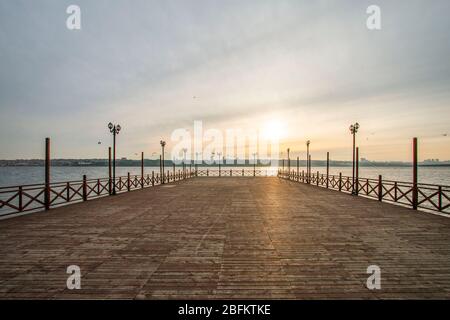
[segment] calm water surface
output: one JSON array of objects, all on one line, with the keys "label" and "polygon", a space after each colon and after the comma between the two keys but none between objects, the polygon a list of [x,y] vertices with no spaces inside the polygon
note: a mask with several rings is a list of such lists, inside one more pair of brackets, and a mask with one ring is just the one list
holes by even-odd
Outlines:
[{"label": "calm water surface", "polygon": [[[44,167],[0,167],[0,187],[9,186],[39,183],[44,183]],[[87,175],[88,178],[100,178],[108,176],[108,167],[52,167],[51,172],[51,180],[54,182],[60,182],[77,180],[81,180],[83,175]],[[408,182],[412,180],[412,169],[407,167],[360,167],[360,177],[369,178],[377,178],[380,173],[384,179]],[[419,167],[419,182],[444,185],[450,185],[450,167]],[[126,176],[129,171],[131,175],[140,175],[140,167],[116,167],[116,176]],[[345,176],[351,176],[352,167],[330,167],[330,174],[338,175],[340,171]],[[145,167],[145,174],[151,174],[151,171],[159,172],[159,167]],[[313,167],[311,171],[315,172],[326,173],[325,167]],[[276,168],[268,168],[264,167],[258,169],[265,171],[272,172],[276,172]],[[239,170],[244,167],[233,167],[233,170]],[[209,166],[209,170],[218,169]],[[252,170],[252,167],[246,167],[246,170]],[[225,167],[228,171],[231,167]],[[200,169],[206,170],[205,167]],[[172,168],[165,168],[170,170]]]}]

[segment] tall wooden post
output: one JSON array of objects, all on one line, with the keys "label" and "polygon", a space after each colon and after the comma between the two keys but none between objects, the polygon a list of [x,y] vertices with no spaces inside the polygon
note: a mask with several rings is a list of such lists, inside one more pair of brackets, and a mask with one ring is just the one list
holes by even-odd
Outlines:
[{"label": "tall wooden post", "polygon": [[19,206],[19,212],[22,212],[23,210],[23,187],[21,186],[19,186],[19,191],[18,193],[19,197],[18,202],[19,200],[18,208]]},{"label": "tall wooden post", "polygon": [[111,147],[109,147],[108,150],[108,167],[109,185],[109,193],[111,196],[112,192],[112,166],[111,151]]},{"label": "tall wooden post", "polygon": [[83,175],[82,190],[82,195],[83,201],[87,201],[87,176],[85,175]]},{"label": "tall wooden post", "polygon": [[356,147],[356,151],[355,166],[355,179],[354,184],[355,182],[355,187],[354,189],[355,195],[358,195],[359,191],[359,147]]},{"label": "tall wooden post", "polygon": [[144,152],[141,152],[141,188],[144,188]]},{"label": "tall wooden post", "polygon": [[382,180],[382,175],[379,175],[378,182],[378,199],[381,203],[383,197],[383,193]]},{"label": "tall wooden post", "polygon": [[297,183],[299,180],[299,157],[297,157]]},{"label": "tall wooden post", "polygon": [[418,205],[418,151],[417,138],[414,138],[413,141],[413,209],[417,211]]},{"label": "tall wooden post", "polygon": [[44,198],[45,210],[49,210],[50,208],[50,157],[50,138],[46,138],[45,143],[45,189]]},{"label": "tall wooden post", "polygon": [[327,161],[326,176],[326,188],[329,188],[329,152],[327,152]]},{"label": "tall wooden post", "polygon": [[342,172],[340,172],[339,175],[339,182],[338,187],[339,185],[339,191],[343,190],[342,189]]}]

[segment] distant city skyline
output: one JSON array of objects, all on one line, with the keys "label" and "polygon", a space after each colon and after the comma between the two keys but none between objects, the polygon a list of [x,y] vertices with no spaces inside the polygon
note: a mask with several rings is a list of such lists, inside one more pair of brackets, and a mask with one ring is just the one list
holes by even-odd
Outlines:
[{"label": "distant city skyline", "polygon": [[[183,128],[191,130],[195,120],[203,121],[205,128],[266,130],[280,137],[280,152],[291,149],[291,158],[306,155],[305,141],[310,139],[313,158],[324,159],[328,150],[333,160],[352,160],[352,142],[348,126],[357,121],[362,125],[357,137],[361,157],[376,161],[411,161],[413,137],[419,137],[419,159],[450,159],[450,45],[448,39],[450,2],[445,0],[430,1],[266,1],[262,0],[198,1],[75,1],[81,9],[82,30],[66,29],[67,8],[73,1],[37,1],[5,0],[0,3],[0,159],[43,159],[44,137],[52,137],[52,158],[105,158],[112,142],[107,123],[121,123],[123,129],[118,137],[117,158],[139,159],[141,150],[149,156],[160,152],[159,140],[166,139],[168,151],[175,144],[169,139],[173,130]],[[367,7],[373,3],[381,7],[382,29],[374,31],[366,28]]]}]

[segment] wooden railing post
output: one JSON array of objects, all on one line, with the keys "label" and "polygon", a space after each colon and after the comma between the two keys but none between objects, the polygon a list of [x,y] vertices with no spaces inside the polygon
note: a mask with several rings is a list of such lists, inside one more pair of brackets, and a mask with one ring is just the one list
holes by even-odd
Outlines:
[{"label": "wooden railing post", "polygon": [[319,185],[319,171],[317,171],[316,183],[318,187]]},{"label": "wooden railing post", "polygon": [[412,197],[413,203],[413,209],[417,211],[418,205],[418,153],[417,142],[417,138],[414,138],[413,141],[413,193]]},{"label": "wooden railing post", "polygon": [[394,183],[394,201],[397,202],[398,198],[398,184],[396,180]]},{"label": "wooden railing post", "polygon": [[144,188],[144,152],[141,152],[141,188]]},{"label": "wooden railing post", "polygon": [[19,212],[22,212],[23,210],[23,187],[21,186],[19,186],[18,195],[18,199],[19,203],[18,208],[19,206]]},{"label": "wooden railing post", "polygon": [[152,171],[152,176],[151,183],[153,187],[155,184],[155,178],[154,171]]},{"label": "wooden railing post", "polygon": [[297,183],[299,180],[299,157],[297,157]]},{"label": "wooden railing post", "polygon": [[45,210],[49,210],[50,208],[50,156],[50,138],[46,138],[45,143],[45,185],[44,198],[44,202]]},{"label": "wooden railing post", "polygon": [[329,152],[327,152],[327,162],[326,177],[326,188],[329,188]]},{"label": "wooden railing post", "polygon": [[383,195],[382,179],[382,175],[379,175],[378,182],[378,200],[381,201],[382,201]]},{"label": "wooden railing post", "polygon": [[442,211],[442,186],[438,186],[438,210],[441,211]]},{"label": "wooden railing post", "polygon": [[130,181],[131,183],[130,178],[130,172],[128,172],[127,175],[127,191],[130,191],[131,187],[130,189]]},{"label": "wooden railing post", "polygon": [[70,200],[70,184],[68,181],[66,184],[66,201],[69,202]]},{"label": "wooden railing post", "polygon": [[339,191],[342,191],[342,174],[340,171],[339,176],[339,185],[338,188],[339,186]]},{"label": "wooden railing post", "polygon": [[87,201],[87,179],[86,175],[83,175],[83,180],[82,191],[82,195],[83,201]]}]

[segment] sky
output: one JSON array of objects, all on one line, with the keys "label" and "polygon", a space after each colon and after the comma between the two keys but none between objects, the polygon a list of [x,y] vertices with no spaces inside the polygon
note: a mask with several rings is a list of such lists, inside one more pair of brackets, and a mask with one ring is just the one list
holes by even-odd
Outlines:
[{"label": "sky", "polygon": [[[137,0],[55,1],[0,0],[0,159],[42,158],[44,153],[44,137],[52,137],[52,158],[105,158],[112,139],[107,127],[108,122],[119,123],[123,129],[118,137],[117,157],[139,158],[142,150],[148,158],[157,157],[160,139],[167,140],[169,150],[175,143],[170,138],[173,131],[180,128],[192,129],[195,120],[202,121],[204,129],[244,129],[268,131],[280,137],[280,151],[290,147],[292,157],[305,157],[305,141],[310,139],[313,158],[324,159],[328,150],[333,160],[351,160],[352,152],[349,125],[357,121],[361,125],[357,138],[361,156],[370,160],[410,160],[412,137],[419,137],[419,160],[434,158],[450,161],[450,4],[448,0],[420,1],[410,0],[384,1],[344,0],[340,1],[190,0],[167,1]],[[77,4],[81,10],[81,31],[66,28],[67,6]],[[367,7],[374,4],[381,8],[381,30],[370,30],[366,27]]]}]

